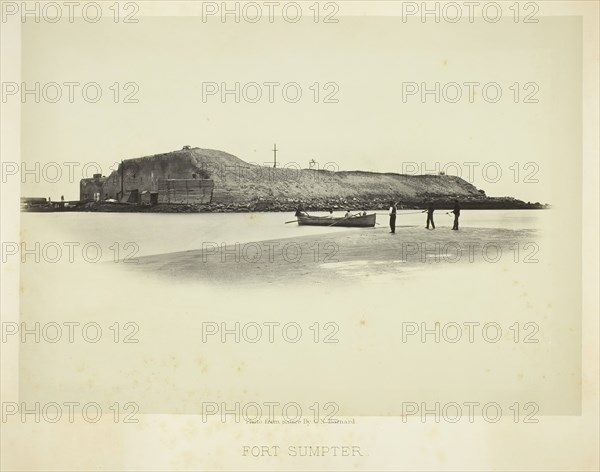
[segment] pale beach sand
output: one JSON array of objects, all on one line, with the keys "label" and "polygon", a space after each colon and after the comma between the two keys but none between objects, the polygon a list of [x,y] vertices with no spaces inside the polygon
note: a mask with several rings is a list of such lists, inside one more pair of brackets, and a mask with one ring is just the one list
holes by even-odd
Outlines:
[{"label": "pale beach sand", "polygon": [[400,274],[424,266],[501,261],[510,261],[517,257],[522,260],[527,257],[535,261],[537,234],[536,230],[517,230],[494,228],[469,228],[453,231],[446,227],[428,230],[421,226],[398,226],[395,234],[390,234],[388,227],[379,227],[366,229],[349,229],[343,232],[260,241],[252,243],[224,244],[217,242],[205,242],[202,249],[140,257],[137,264],[129,264],[128,268],[170,277],[186,279],[200,279],[209,283],[261,284],[270,283],[298,283],[300,277],[304,283],[346,282],[364,274],[396,273]]}]

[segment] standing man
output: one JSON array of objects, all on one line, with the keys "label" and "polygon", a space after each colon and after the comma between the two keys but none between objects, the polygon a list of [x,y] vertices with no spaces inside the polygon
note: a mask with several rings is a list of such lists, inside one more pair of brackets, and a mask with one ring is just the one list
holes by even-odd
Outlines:
[{"label": "standing man", "polygon": [[455,203],[454,208],[451,213],[454,213],[454,224],[452,230],[457,230],[459,229],[459,225],[460,207],[457,199],[453,202]]},{"label": "standing man", "polygon": [[429,229],[430,222],[433,230],[434,228],[435,230],[435,226],[433,218],[433,214],[435,210],[433,203],[433,201],[429,201],[428,206],[426,211],[427,213],[427,218],[426,229]]},{"label": "standing man", "polygon": [[396,216],[397,210],[396,203],[391,201],[390,212],[389,214],[390,218],[389,224],[391,229],[390,233],[395,234],[395,230]]}]

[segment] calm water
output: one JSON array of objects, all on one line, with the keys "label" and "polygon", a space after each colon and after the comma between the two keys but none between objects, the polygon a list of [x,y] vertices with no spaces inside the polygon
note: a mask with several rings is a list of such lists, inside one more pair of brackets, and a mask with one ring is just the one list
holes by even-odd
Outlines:
[{"label": "calm water", "polygon": [[[316,234],[343,232],[348,228],[299,226],[295,223],[283,224],[296,219],[292,213],[150,214],[124,213],[22,213],[21,218],[22,240],[26,242],[56,242],[61,245],[66,242],[97,243],[102,247],[105,256],[111,256],[108,248],[116,242],[122,244],[129,242],[136,243],[139,249],[137,256],[201,249],[203,243],[231,244]],[[461,216],[461,228],[478,227],[520,229],[539,229],[550,221],[551,212],[546,210],[463,210]],[[398,211],[397,226],[425,226],[426,215],[412,210]],[[433,215],[438,229],[451,227],[454,215],[446,215],[446,211],[439,210]],[[388,223],[387,211],[378,211],[376,229],[350,229],[350,231],[386,230]],[[344,212],[338,212],[333,216],[343,216]],[[319,215],[329,214],[316,212],[310,214]]]}]

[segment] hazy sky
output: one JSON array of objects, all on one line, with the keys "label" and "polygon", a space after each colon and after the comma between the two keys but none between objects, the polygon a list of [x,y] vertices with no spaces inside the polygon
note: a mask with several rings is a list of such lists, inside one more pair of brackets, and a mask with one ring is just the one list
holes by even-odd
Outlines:
[{"label": "hazy sky", "polygon": [[[32,95],[22,107],[22,157],[25,162],[98,162],[106,175],[115,161],[175,150],[187,145],[223,150],[250,162],[271,162],[273,143],[278,143],[280,163],[298,162],[304,168],[313,157],[321,166],[333,161],[339,169],[419,173],[412,162],[428,173],[451,162],[462,164],[462,177],[474,169],[471,181],[492,196],[510,195],[526,200],[556,203],[559,178],[580,179],[581,151],[581,22],[577,17],[541,18],[538,24],[515,23],[509,18],[496,23],[425,23],[390,17],[341,17],[338,24],[314,23],[308,19],[292,24],[202,22],[200,18],[170,17],[142,17],[137,24],[116,24],[111,21],[48,24],[27,22],[22,28],[22,80],[28,83],[97,82],[104,93],[98,103],[87,103],[81,96],[81,86],[75,88],[74,103],[69,103],[67,86],[59,103],[35,103]],[[269,103],[268,86],[261,85],[262,99],[256,103],[236,102],[232,93],[223,104],[219,93],[203,99],[203,82],[234,84],[277,82],[273,103]],[[436,102],[432,93],[423,104],[419,92],[403,101],[403,84],[407,82],[435,84],[478,82],[472,104],[467,86],[461,85],[462,98],[456,103]],[[77,199],[81,170],[76,170],[76,182],[69,183],[66,175],[57,183],[24,184],[22,195]],[[498,103],[487,103],[482,96],[482,85],[497,82],[503,93]],[[283,84],[297,82],[303,93],[298,103],[287,103],[282,94]],[[122,103],[131,88],[122,89],[125,82],[137,83],[136,103]],[[118,103],[114,103],[113,83],[122,84]],[[335,86],[337,103],[322,103]],[[313,83],[320,83],[319,103],[314,103]],[[513,83],[520,83],[519,103],[514,103]],[[531,92],[538,103],[522,103]],[[446,88],[448,98],[454,99],[456,88]],[[484,179],[482,169],[488,163],[489,180]],[[256,88],[247,88],[248,97],[254,98]],[[497,169],[503,172],[497,183],[493,183]],[[490,87],[488,97],[493,100],[496,92]],[[524,183],[527,177],[540,181]],[[328,81],[337,84],[324,89]]]}]

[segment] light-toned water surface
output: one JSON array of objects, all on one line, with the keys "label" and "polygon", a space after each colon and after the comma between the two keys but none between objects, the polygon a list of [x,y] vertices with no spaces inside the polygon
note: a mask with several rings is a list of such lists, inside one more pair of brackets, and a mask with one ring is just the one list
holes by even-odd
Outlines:
[{"label": "light-toned water surface", "polygon": [[[98,243],[103,250],[103,260],[112,256],[108,248],[116,242],[123,244],[129,242],[137,244],[137,256],[141,256],[197,249],[202,249],[202,243],[232,244],[317,234],[338,233],[348,228],[297,226],[293,213],[231,213],[169,214],[59,212],[55,213],[25,213],[21,215],[22,240],[26,242],[39,242],[43,244],[50,242],[62,243],[73,241]],[[461,228],[477,227],[519,229],[542,229],[550,220],[553,212],[546,210],[462,210],[460,220]],[[425,225],[426,215],[415,210],[400,210],[396,220],[397,227]],[[439,210],[433,215],[438,229],[452,227],[453,217],[444,210]],[[377,211],[377,228],[387,227],[389,219],[387,212]],[[310,212],[317,216],[326,216],[326,212]],[[344,212],[336,212],[333,216],[343,216]]]}]

